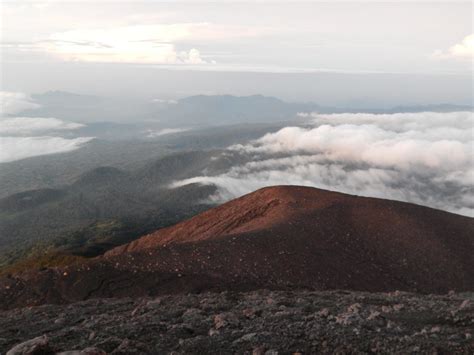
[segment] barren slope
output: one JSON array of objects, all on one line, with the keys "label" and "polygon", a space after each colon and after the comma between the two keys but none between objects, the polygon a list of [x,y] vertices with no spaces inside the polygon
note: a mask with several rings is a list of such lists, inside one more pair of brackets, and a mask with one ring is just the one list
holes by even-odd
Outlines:
[{"label": "barren slope", "polygon": [[36,271],[0,280],[0,307],[50,302],[61,303],[97,297],[138,296],[182,292],[198,292],[208,290],[245,290],[262,288],[283,289],[291,288],[328,289],[347,289],[369,291],[388,291],[397,290],[442,293],[451,290],[474,290],[474,219],[407,203],[354,196],[311,188],[282,186],[262,189],[203,213],[189,220],[143,237],[129,244],[116,248],[87,264],[73,265],[67,268]]}]

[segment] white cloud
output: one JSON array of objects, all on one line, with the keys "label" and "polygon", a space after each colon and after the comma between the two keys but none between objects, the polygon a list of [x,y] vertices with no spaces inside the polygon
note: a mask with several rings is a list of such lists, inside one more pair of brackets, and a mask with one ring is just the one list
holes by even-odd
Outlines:
[{"label": "white cloud", "polygon": [[179,44],[183,42],[188,43],[195,41],[215,41],[256,35],[258,31],[240,27],[220,26],[207,23],[177,23],[175,24],[141,25],[105,28],[101,29],[80,29],[52,34],[48,41],[40,43],[40,47],[48,52],[65,60],[72,60],[94,62],[136,63],[169,65],[174,64],[199,65],[216,62],[203,60],[199,50],[192,47],[186,50],[178,50]]},{"label": "white cloud", "polygon": [[56,131],[72,130],[85,126],[82,124],[71,122],[67,122],[54,118],[19,117],[8,118],[0,119],[0,136],[13,135],[34,135],[43,134],[47,132]]},{"label": "white cloud", "polygon": [[193,48],[187,52],[182,52],[180,56],[184,63],[189,64],[203,64],[207,63],[201,58],[200,52],[197,49]]},{"label": "white cloud", "polygon": [[474,57],[474,34],[470,34],[463,39],[460,43],[456,44],[451,47],[446,51],[438,50],[433,53],[432,57],[439,59],[447,59],[451,58],[458,59],[463,59],[472,60]]},{"label": "white cloud", "polygon": [[176,100],[166,99],[162,99],[156,98],[152,100],[153,103],[164,104],[170,105],[174,105],[178,103],[178,101]]},{"label": "white cloud", "polygon": [[37,107],[41,106],[34,102],[30,96],[26,94],[17,92],[12,92],[0,91],[0,117],[6,115],[18,113],[25,110],[39,108]]},{"label": "white cloud", "polygon": [[156,131],[152,130],[148,130],[147,133],[146,137],[149,138],[153,138],[165,135],[183,132],[190,130],[187,128],[166,128],[164,129],[158,130]]},{"label": "white cloud", "polygon": [[[444,131],[447,128],[452,128],[464,130],[472,128],[472,112],[449,112],[445,113],[435,112],[417,112],[415,113],[372,114],[368,113],[319,114],[319,113],[304,114],[313,119],[313,123],[319,125],[323,124],[338,125],[343,124],[366,125],[364,124],[375,125],[383,129],[397,132],[416,131],[423,131],[427,129],[434,130],[441,127]],[[455,121],[455,127],[452,126]]]},{"label": "white cloud", "polygon": [[29,157],[70,151],[78,148],[93,139],[92,137],[80,137],[72,139],[68,139],[60,137],[53,136],[60,132],[74,130],[84,126],[78,123],[68,122],[55,118],[25,117],[16,117],[8,116],[22,111],[39,107],[31,98],[29,95],[22,93],[4,92],[0,92],[0,97],[2,100],[2,111],[0,114],[0,163],[8,162]]},{"label": "white cloud", "polygon": [[59,137],[42,136],[40,137],[0,137],[0,163],[3,163],[35,156],[72,151],[80,147],[94,138],[88,137],[83,137],[72,139],[67,139]]},{"label": "white cloud", "polygon": [[472,112],[440,113],[424,112],[387,115],[355,114],[314,115],[314,128],[287,127],[275,133],[268,134],[249,144],[229,147],[229,152],[249,158],[247,163],[235,166],[219,176],[201,176],[174,183],[174,186],[195,182],[206,184],[215,184],[218,188],[217,200],[226,200],[268,185],[287,184],[314,186],[343,192],[412,202],[474,216],[474,168],[474,142],[473,137],[474,118]]},{"label": "white cloud", "polygon": [[[321,119],[316,119],[315,123],[320,125],[314,128],[308,129],[297,127],[287,127],[275,133],[266,135],[252,145],[248,146],[236,146],[231,148],[254,153],[290,153],[294,154],[303,153],[318,154],[333,161],[342,161],[346,162],[355,161],[383,167],[391,167],[401,169],[409,169],[414,165],[448,170],[457,167],[461,167],[472,160],[473,154],[471,143],[473,138],[471,129],[474,123],[473,115],[470,111],[456,113],[432,113],[410,114],[381,115],[365,114],[351,114],[321,115]],[[395,129],[397,120],[401,124]]]}]

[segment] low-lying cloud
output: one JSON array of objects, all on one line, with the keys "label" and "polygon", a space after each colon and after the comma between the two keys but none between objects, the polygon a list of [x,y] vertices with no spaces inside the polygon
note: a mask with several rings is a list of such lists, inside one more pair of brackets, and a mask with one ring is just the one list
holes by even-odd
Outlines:
[{"label": "low-lying cloud", "polygon": [[311,122],[309,127],[286,127],[277,132],[268,134],[248,144],[229,147],[227,154],[236,154],[249,158],[247,163],[235,166],[226,172],[216,176],[200,176],[176,182],[174,186],[192,183],[213,184],[218,187],[218,194],[212,198],[221,201],[242,195],[264,186],[286,184],[312,186],[354,194],[408,201],[467,215],[474,215],[474,149],[473,134],[474,118],[472,112],[426,113],[405,113],[381,115],[369,114],[334,114],[328,115],[310,114]]},{"label": "low-lying cloud", "polygon": [[59,119],[53,118],[18,117],[13,117],[11,118],[6,118],[1,120],[0,133],[1,136],[10,135],[17,135],[24,136],[42,134],[49,132],[71,130],[83,127],[85,125],[72,122],[66,122]]},{"label": "low-lying cloud", "polygon": [[0,163],[4,163],[35,156],[57,153],[67,152],[78,148],[93,139],[92,137],[77,137],[70,139],[59,136],[84,126],[78,123],[65,121],[55,118],[29,117],[18,117],[13,115],[23,111],[40,107],[40,105],[34,102],[29,95],[22,93],[0,92],[0,97],[2,100],[2,110],[0,116]]},{"label": "low-lying cloud", "polygon": [[30,96],[26,94],[17,92],[12,92],[0,91],[0,117],[18,113],[25,110],[39,108],[37,107],[41,106],[34,102]]},{"label": "low-lying cloud", "polygon": [[165,129],[155,130],[147,130],[146,133],[146,137],[149,138],[154,138],[166,135],[179,133],[184,132],[189,130],[189,128],[163,128]]},{"label": "low-lying cloud", "polygon": [[62,153],[74,150],[91,140],[93,138],[87,137],[82,137],[71,139],[67,139],[59,137],[44,136],[36,137],[0,137],[0,163],[3,163],[36,156],[57,153]]}]

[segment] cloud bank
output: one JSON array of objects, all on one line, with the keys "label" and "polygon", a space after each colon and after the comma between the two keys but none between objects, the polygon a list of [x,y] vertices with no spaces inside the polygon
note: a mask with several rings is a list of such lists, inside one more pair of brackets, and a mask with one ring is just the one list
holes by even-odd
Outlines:
[{"label": "cloud bank", "polygon": [[91,140],[93,138],[87,137],[81,137],[73,139],[67,139],[59,137],[44,136],[36,137],[0,137],[0,163],[3,163],[36,156],[57,153],[62,153],[74,150],[80,147]]},{"label": "cloud bank", "polygon": [[184,132],[189,130],[189,128],[163,128],[165,129],[155,130],[147,130],[146,133],[146,137],[149,138],[154,138],[170,134],[172,134]]},{"label": "cloud bank", "polygon": [[0,117],[8,115],[13,114],[30,109],[34,109],[39,107],[40,105],[34,103],[30,96],[26,94],[17,92],[12,92],[0,91]]},{"label": "cloud bank", "polygon": [[0,92],[0,97],[2,100],[2,112],[0,115],[0,163],[9,162],[30,157],[55,153],[67,152],[78,148],[92,139],[92,137],[80,137],[69,139],[56,136],[84,126],[80,123],[68,122],[55,118],[25,117],[17,117],[12,115],[26,110],[36,108],[40,106],[33,101],[29,95],[22,93]]},{"label": "cloud bank", "polygon": [[426,112],[379,115],[371,114],[352,114],[310,115],[311,122],[309,127],[286,127],[275,133],[268,134],[248,144],[229,147],[226,155],[236,154],[247,159],[245,164],[237,165],[226,172],[216,176],[201,176],[175,182],[173,187],[190,183],[215,184],[218,188],[218,194],[212,199],[222,201],[239,196],[264,186],[286,184],[312,186],[360,195],[393,199],[421,204],[462,214],[474,216],[474,147],[473,134],[474,118],[472,112],[435,113]]},{"label": "cloud bank", "polygon": [[6,118],[1,120],[0,132],[0,136],[13,135],[26,136],[31,135],[44,134],[48,132],[71,130],[85,126],[82,124],[71,122],[67,122],[54,118],[18,117],[13,117],[11,118]]}]

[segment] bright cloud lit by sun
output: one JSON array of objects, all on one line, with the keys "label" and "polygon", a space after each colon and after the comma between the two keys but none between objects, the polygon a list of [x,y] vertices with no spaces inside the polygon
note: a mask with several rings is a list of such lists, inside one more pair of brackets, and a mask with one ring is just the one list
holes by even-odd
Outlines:
[{"label": "bright cloud lit by sun", "polygon": [[468,59],[472,60],[474,57],[474,33],[465,37],[461,42],[450,47],[447,51],[443,51],[439,50],[435,51],[433,55],[435,58],[444,59],[454,58],[457,59]]},{"label": "bright cloud lit by sun", "polygon": [[218,26],[204,22],[200,23],[184,23],[145,25],[137,25],[96,29],[79,29],[51,34],[48,40],[43,42],[40,47],[61,59],[68,60],[95,62],[138,63],[157,64],[215,64],[213,59],[207,60],[202,57],[199,49],[187,44],[181,46],[181,42],[200,41],[209,42],[256,35],[256,30],[227,26]]}]

